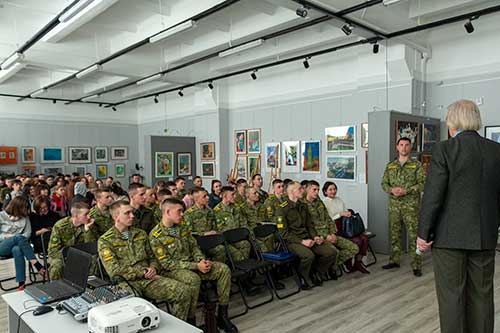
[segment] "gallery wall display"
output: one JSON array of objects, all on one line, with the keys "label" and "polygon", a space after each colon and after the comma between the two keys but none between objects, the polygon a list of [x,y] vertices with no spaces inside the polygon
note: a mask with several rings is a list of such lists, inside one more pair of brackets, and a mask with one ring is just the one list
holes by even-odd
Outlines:
[{"label": "gallery wall display", "polygon": [[429,151],[431,150],[433,145],[439,141],[439,130],[438,125],[430,124],[424,124],[426,123],[422,124],[422,151],[424,152]]},{"label": "gallery wall display", "polygon": [[326,152],[352,152],[356,150],[356,128],[353,124],[353,126],[339,126],[335,127],[325,128],[326,146]]},{"label": "gallery wall display", "polygon": [[115,164],[115,177],[118,178],[124,178],[126,175],[126,168],[125,164]]},{"label": "gallery wall display", "polygon": [[122,146],[118,147],[111,147],[111,159],[114,160],[124,160],[128,159],[128,147]]},{"label": "gallery wall display", "polygon": [[412,144],[412,148],[413,152],[419,151],[419,122],[400,121],[396,121],[396,139],[394,145],[401,137],[405,137],[410,139]]},{"label": "gallery wall display", "polygon": [[214,178],[215,176],[215,162],[213,161],[202,161],[201,163],[202,177],[207,178]]},{"label": "gallery wall display", "polygon": [[64,174],[64,166],[52,166],[48,167],[44,167],[42,172],[47,176],[51,175],[52,176],[56,176],[59,174]]},{"label": "gallery wall display", "polygon": [[238,179],[242,178],[246,179],[248,178],[247,163],[247,156],[239,156],[237,157],[236,170],[236,179]]},{"label": "gallery wall display", "polygon": [[41,151],[41,163],[63,163],[65,162],[64,157],[64,148],[60,147],[43,147]]},{"label": "gallery wall display", "polygon": [[177,172],[178,176],[188,176],[192,174],[191,167],[191,153],[177,153]]},{"label": "gallery wall display", "polygon": [[356,181],[356,155],[332,155],[325,158],[327,159],[326,164],[327,170],[326,177],[330,179],[334,179],[348,181]]},{"label": "gallery wall display", "polygon": [[109,161],[108,154],[108,147],[95,147],[94,150],[94,160],[96,163],[107,162]]},{"label": "gallery wall display", "polygon": [[273,168],[279,168],[280,166],[280,143],[270,143],[266,144],[266,155],[265,153],[266,159],[266,170],[269,170],[268,171]]},{"label": "gallery wall display", "polygon": [[368,123],[362,123],[361,126],[361,147],[364,148],[368,148]]},{"label": "gallery wall display", "polygon": [[249,178],[253,177],[256,174],[260,173],[260,164],[261,160],[260,155],[253,154],[255,155],[248,155],[248,168]]},{"label": "gallery wall display", "polygon": [[174,152],[155,152],[155,178],[165,178],[174,176]]},{"label": "gallery wall display", "polygon": [[69,154],[69,163],[78,164],[86,163],[90,163],[92,162],[91,157],[91,148],[89,147],[70,147],[68,148]]},{"label": "gallery wall display", "polygon": [[74,172],[79,173],[77,174],[81,176],[85,175],[86,171],[86,167],[84,166],[75,166],[74,171]]},{"label": "gallery wall display", "polygon": [[21,171],[22,173],[27,175],[27,176],[31,177],[35,176],[37,168],[36,165],[25,165],[21,166]]},{"label": "gallery wall display", "polygon": [[247,143],[246,134],[246,130],[236,130],[234,134],[235,152],[237,154],[246,154]]},{"label": "gallery wall display", "polygon": [[96,164],[96,178],[99,179],[107,178],[108,174],[108,165],[104,164]]},{"label": "gallery wall display", "polygon": [[18,164],[17,163],[17,147],[7,146],[0,146],[0,165]]},{"label": "gallery wall display", "polygon": [[500,143],[500,126],[485,126],[485,138],[492,140],[498,143]]},{"label": "gallery wall display", "polygon": [[282,163],[282,171],[286,173],[297,173],[300,171],[299,146],[300,141],[286,141],[282,143],[282,156],[283,154]]},{"label": "gallery wall display", "polygon": [[247,130],[247,153],[249,154],[260,153],[261,151],[261,130],[259,129],[251,129]]},{"label": "gallery wall display", "polygon": [[200,155],[202,160],[214,160],[215,158],[215,142],[206,142],[204,143],[200,143]]},{"label": "gallery wall display", "polygon": [[35,147],[21,147],[21,162],[24,163],[35,163]]},{"label": "gallery wall display", "polygon": [[301,144],[302,168],[302,173],[319,173],[320,171],[321,141],[302,141]]}]

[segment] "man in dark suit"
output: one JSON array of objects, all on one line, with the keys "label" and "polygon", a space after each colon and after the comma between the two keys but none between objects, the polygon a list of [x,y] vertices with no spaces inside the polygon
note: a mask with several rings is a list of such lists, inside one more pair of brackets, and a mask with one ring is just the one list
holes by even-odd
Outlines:
[{"label": "man in dark suit", "polygon": [[432,251],[441,328],[441,332],[494,332],[494,320],[493,283],[495,263],[495,254],[500,216],[500,144],[483,138],[476,132],[481,126],[481,119],[478,107],[471,101],[461,100],[449,105],[446,120],[451,138],[435,145],[433,149],[430,171],[425,186],[418,231],[417,248],[423,252],[432,245]]}]

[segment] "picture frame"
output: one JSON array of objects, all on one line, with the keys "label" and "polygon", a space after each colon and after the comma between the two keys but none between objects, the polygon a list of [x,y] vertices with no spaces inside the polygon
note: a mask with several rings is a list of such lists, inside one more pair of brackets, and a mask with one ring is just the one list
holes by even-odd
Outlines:
[{"label": "picture frame", "polygon": [[202,161],[201,164],[201,173],[203,178],[215,178],[215,161]]},{"label": "picture frame", "polygon": [[235,129],[234,134],[235,154],[245,154],[247,153],[246,148],[247,150],[247,137],[246,130],[236,130]]},{"label": "picture frame", "polygon": [[432,155],[429,153],[423,152],[420,157],[420,161],[422,165],[424,172],[428,175],[430,168]]},{"label": "picture frame", "polygon": [[248,178],[252,177],[256,174],[260,174],[260,161],[260,156],[259,154],[256,154],[252,155],[248,155],[247,158],[248,167],[247,165],[248,174]]},{"label": "picture frame", "polygon": [[432,150],[433,145],[439,141],[439,125],[435,124],[429,124],[423,123],[422,126],[422,132],[421,130],[422,136],[422,143],[421,148],[422,152],[428,152]]},{"label": "picture frame", "polygon": [[356,155],[327,155],[326,158],[326,178],[338,180],[355,182],[356,180],[357,174]]},{"label": "picture frame", "polygon": [[368,134],[369,136],[368,123],[366,122],[361,124],[361,148],[369,149],[368,148]]},{"label": "picture frame", "polygon": [[108,147],[102,146],[98,147],[95,147],[94,150],[94,160],[96,163],[107,162],[109,161],[108,152]]},{"label": "picture frame", "polygon": [[496,125],[498,126],[485,126],[485,132],[484,137],[495,142],[500,143],[500,125]]},{"label": "picture frame", "polygon": [[118,178],[125,178],[126,176],[126,168],[125,164],[119,163],[114,165],[115,169],[115,177]]},{"label": "picture frame", "polygon": [[302,165],[301,171],[304,173],[321,173],[320,161],[321,163],[321,141],[317,140],[312,141],[301,141],[301,157],[302,161],[301,165]]},{"label": "picture frame", "polygon": [[340,126],[325,128],[325,132],[326,152],[352,152],[356,151],[356,125],[349,125],[347,126]]},{"label": "picture frame", "polygon": [[280,143],[267,143],[266,145],[265,152],[265,156],[266,170],[270,170],[274,168],[275,169],[280,167]]},{"label": "picture frame", "polygon": [[37,172],[36,173],[37,168],[36,165],[22,165],[21,168],[21,172],[29,177],[34,177]]},{"label": "picture frame", "polygon": [[106,164],[96,164],[96,179],[103,179],[108,177],[108,165]]},{"label": "picture frame", "polygon": [[285,141],[281,143],[282,157],[282,171],[285,173],[300,173],[300,141]]},{"label": "picture frame", "polygon": [[41,151],[41,160],[40,158],[41,163],[65,163],[64,150],[62,147],[43,147]]},{"label": "picture frame", "polygon": [[92,161],[92,151],[90,147],[68,147],[69,157],[69,163],[72,164],[81,164],[86,163],[90,164]]},{"label": "picture frame", "polygon": [[192,161],[191,157],[192,157],[190,152],[185,152],[187,153],[177,153],[177,172],[178,176],[187,176],[192,175],[192,165],[191,161]]},{"label": "picture frame", "polygon": [[174,152],[155,152],[155,178],[166,178],[174,176]]},{"label": "picture frame", "polygon": [[402,137],[406,137],[409,138],[412,144],[412,152],[419,152],[419,127],[420,127],[418,122],[408,121],[401,121],[397,120],[396,123],[396,139],[394,144],[396,145],[397,141]]},{"label": "picture frame", "polygon": [[247,130],[247,154],[259,154],[261,151],[261,129],[251,129]]},{"label": "picture frame", "polygon": [[82,177],[85,175],[87,167],[85,166],[81,165],[83,166],[75,166],[74,171],[74,172],[78,173],[79,176]]},{"label": "picture frame", "polygon": [[247,179],[248,177],[247,160],[247,156],[237,156],[236,171],[236,179],[241,179],[239,178]]},{"label": "picture frame", "polygon": [[126,146],[118,146],[114,147],[111,147],[111,159],[114,160],[127,160],[128,158],[128,147]]},{"label": "picture frame", "polygon": [[0,165],[6,165],[17,164],[17,147],[13,146],[0,146]]},{"label": "picture frame", "polygon": [[207,142],[203,143],[200,143],[200,152],[201,160],[214,160],[216,156],[215,153],[215,142]]},{"label": "picture frame", "polygon": [[36,151],[35,147],[21,147],[21,162],[24,163],[35,163],[35,155]]},{"label": "picture frame", "polygon": [[52,176],[56,176],[59,174],[64,174],[64,166],[47,166],[43,168],[43,173],[47,176],[51,175]]}]

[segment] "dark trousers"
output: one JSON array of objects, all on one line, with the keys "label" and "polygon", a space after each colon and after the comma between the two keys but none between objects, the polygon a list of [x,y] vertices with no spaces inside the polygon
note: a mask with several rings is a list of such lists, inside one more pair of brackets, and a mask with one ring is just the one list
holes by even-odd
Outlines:
[{"label": "dark trousers", "polygon": [[494,331],[494,301],[493,282],[495,266],[495,250],[478,251],[474,250],[468,250],[432,248],[432,256],[439,309],[441,333],[487,333]]},{"label": "dark trousers", "polygon": [[300,267],[299,272],[306,278],[308,278],[310,271],[312,265],[315,264],[315,269],[322,273],[326,273],[329,267],[333,265],[338,255],[338,251],[330,242],[325,242],[320,245],[315,244],[313,247],[309,248],[301,244],[297,243],[292,243],[288,244],[289,250],[297,255],[300,259]]}]

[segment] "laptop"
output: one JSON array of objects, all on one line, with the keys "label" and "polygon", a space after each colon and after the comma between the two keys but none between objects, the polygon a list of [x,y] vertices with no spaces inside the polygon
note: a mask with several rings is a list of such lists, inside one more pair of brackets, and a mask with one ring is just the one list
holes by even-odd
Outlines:
[{"label": "laptop", "polygon": [[92,260],[92,255],[77,249],[70,247],[68,250],[66,261],[63,272],[63,279],[53,281],[43,284],[35,284],[27,286],[24,290],[25,292],[39,302],[45,304],[69,298],[80,294],[84,292],[86,288],[90,267]]}]

